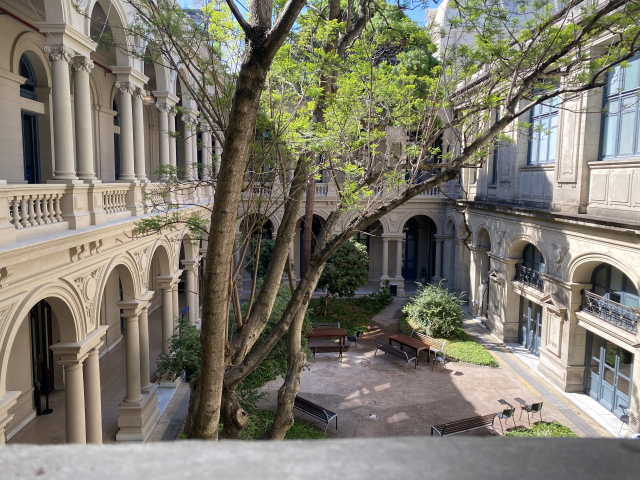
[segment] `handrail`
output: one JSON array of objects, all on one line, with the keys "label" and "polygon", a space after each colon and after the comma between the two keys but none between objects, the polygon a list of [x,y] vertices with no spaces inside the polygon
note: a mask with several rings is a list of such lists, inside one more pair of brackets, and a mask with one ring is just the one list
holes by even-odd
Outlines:
[{"label": "handrail", "polygon": [[638,310],[618,303],[606,298],[600,296],[583,288],[582,293],[582,303],[581,310],[589,313],[611,324],[619,327],[633,333],[637,332],[638,314]]},{"label": "handrail", "polygon": [[530,268],[526,267],[522,264],[518,264],[516,267],[516,274],[514,280],[525,284],[537,289],[537,290],[544,291],[544,279],[541,273],[537,271]]}]

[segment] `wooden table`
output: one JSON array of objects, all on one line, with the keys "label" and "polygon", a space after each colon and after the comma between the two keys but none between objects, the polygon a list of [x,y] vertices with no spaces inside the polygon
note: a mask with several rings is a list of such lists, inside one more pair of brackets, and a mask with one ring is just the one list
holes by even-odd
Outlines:
[{"label": "wooden table", "polygon": [[318,328],[320,329],[315,329],[308,333],[306,335],[308,339],[315,338],[341,338],[341,345],[345,345],[346,335],[347,335],[345,330],[341,328]]},{"label": "wooden table", "polygon": [[430,345],[426,344],[419,340],[401,333],[389,336],[389,345],[392,345],[393,341],[416,350],[416,364],[419,364],[419,352],[422,350],[427,350],[428,354],[427,362],[429,362],[430,356]]}]

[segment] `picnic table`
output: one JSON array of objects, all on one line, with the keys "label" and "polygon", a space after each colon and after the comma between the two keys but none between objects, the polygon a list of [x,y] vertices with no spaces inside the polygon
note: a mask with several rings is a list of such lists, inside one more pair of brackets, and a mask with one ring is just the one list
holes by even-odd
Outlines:
[{"label": "picnic table", "polygon": [[315,338],[340,338],[340,345],[345,345],[346,334],[347,335],[345,330],[341,328],[317,328],[306,334],[308,339]]},{"label": "picnic table", "polygon": [[422,350],[427,350],[427,362],[429,362],[429,358],[430,356],[429,352],[431,349],[429,344],[425,343],[417,338],[411,337],[401,333],[389,336],[389,345],[391,345],[394,341],[400,344],[416,350],[416,356],[417,358],[416,363],[419,364],[419,352]]}]

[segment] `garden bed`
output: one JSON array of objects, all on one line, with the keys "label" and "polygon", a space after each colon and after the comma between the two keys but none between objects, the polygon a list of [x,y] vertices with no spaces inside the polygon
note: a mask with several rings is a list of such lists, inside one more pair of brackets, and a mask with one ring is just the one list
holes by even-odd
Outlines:
[{"label": "garden bed", "polygon": [[[447,355],[448,359],[483,366],[496,367],[500,366],[494,358],[474,337],[461,328],[457,328],[453,335],[448,338],[441,338],[446,341],[444,349]],[[399,322],[400,332],[410,336],[414,327],[406,316],[403,316]],[[416,329],[420,332],[420,328]]]},{"label": "garden bed", "polygon": [[388,293],[383,291],[360,297],[348,298],[335,298],[329,297],[327,305],[326,316],[320,316],[324,309],[325,298],[313,299],[310,301],[309,308],[312,322],[340,322],[340,326],[350,335],[354,335],[358,332],[363,333],[367,332],[370,324],[371,318],[380,312],[391,303],[392,298]]},{"label": "garden bed", "polygon": [[506,431],[504,435],[506,437],[557,437],[578,438],[578,435],[574,433],[571,429],[557,422],[540,422],[529,427],[516,427]]},{"label": "garden bed", "polygon": [[[240,435],[240,440],[258,440],[273,422],[275,416],[275,412],[270,410],[257,409],[250,415],[246,426],[242,431]],[[289,430],[285,436],[285,440],[322,439],[328,438],[323,432],[315,428],[295,419],[293,426]]]}]

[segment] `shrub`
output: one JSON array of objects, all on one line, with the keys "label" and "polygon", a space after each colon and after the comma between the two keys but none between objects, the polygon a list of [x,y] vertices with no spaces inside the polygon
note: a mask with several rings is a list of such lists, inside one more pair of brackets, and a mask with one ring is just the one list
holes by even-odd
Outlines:
[{"label": "shrub", "polygon": [[[263,278],[265,275],[272,257],[275,246],[275,241],[271,239],[262,238],[260,244],[260,257],[258,263],[258,269],[257,274],[258,278]],[[249,245],[247,249],[247,254],[245,257],[245,271],[253,276],[254,262],[256,254],[257,241],[254,237],[249,240]]]},{"label": "shrub", "polygon": [[156,374],[157,378],[166,377],[173,379],[181,375],[184,370],[188,381],[196,377],[200,370],[201,344],[200,337],[200,333],[196,326],[190,323],[188,319],[183,317],[178,320],[178,325],[171,337],[169,341],[169,348],[170,354],[161,353],[159,357],[160,362],[157,369]]},{"label": "shrub", "polygon": [[505,432],[505,437],[559,437],[578,438],[578,436],[569,428],[557,422],[553,422],[549,423],[545,422],[539,422],[539,423],[527,428],[528,427],[516,427]]},{"label": "shrub", "polygon": [[[246,427],[241,431],[240,440],[259,440],[273,422],[275,416],[275,412],[268,410],[256,409],[249,412],[249,417]],[[311,426],[296,420],[293,425],[289,430],[285,436],[285,440],[304,439],[322,439],[326,438],[325,434],[321,431]]]},{"label": "shrub", "polygon": [[418,294],[408,303],[402,309],[403,313],[407,314],[411,322],[416,325],[428,335],[432,337],[448,337],[454,334],[457,329],[462,327],[463,321],[463,314],[461,306],[464,303],[462,299],[463,293],[457,295],[446,290],[438,286],[428,284],[423,286],[419,287]]}]

